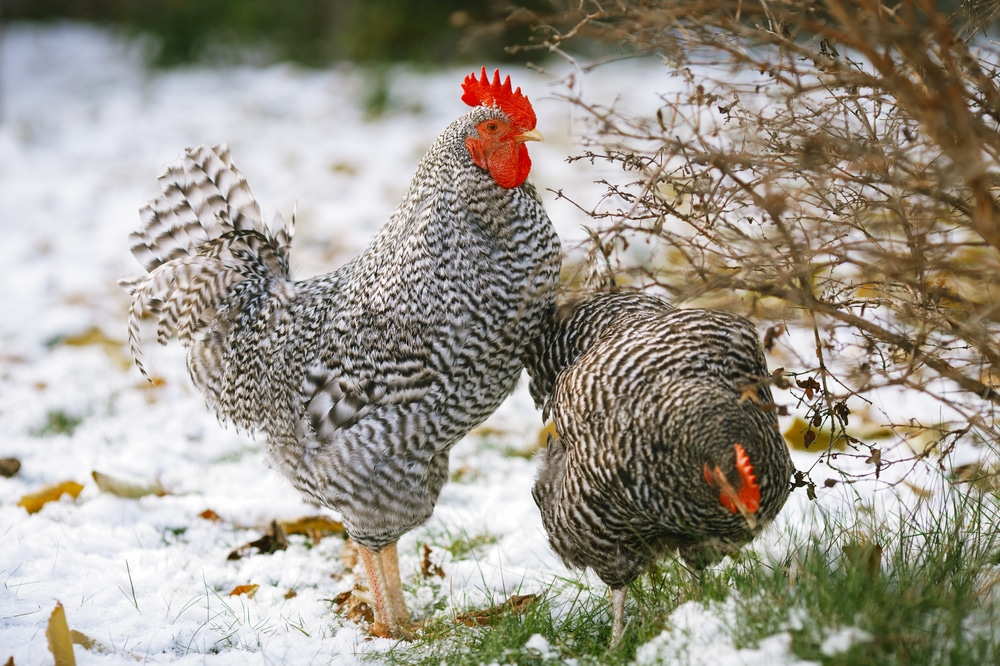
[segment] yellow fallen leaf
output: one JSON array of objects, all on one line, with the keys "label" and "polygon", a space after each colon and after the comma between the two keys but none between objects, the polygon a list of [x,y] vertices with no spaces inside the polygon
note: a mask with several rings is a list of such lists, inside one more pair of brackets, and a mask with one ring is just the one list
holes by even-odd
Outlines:
[{"label": "yellow fallen leaf", "polygon": [[75,656],[73,650],[73,646],[65,614],[64,607],[58,602],[49,619],[46,631],[49,648],[54,657],[55,666],[75,666]]},{"label": "yellow fallen leaf", "polygon": [[123,347],[125,343],[121,340],[117,340],[109,337],[101,328],[94,326],[75,334],[63,336],[54,341],[55,344],[60,344],[68,346],[84,346],[99,345],[117,348]]},{"label": "yellow fallen leaf", "polygon": [[96,652],[100,654],[111,654],[111,649],[105,645],[83,633],[76,630],[70,630],[71,639],[74,644],[78,645],[91,652]]},{"label": "yellow fallen leaf", "polygon": [[157,480],[149,484],[139,484],[114,477],[97,471],[92,471],[92,477],[100,490],[123,498],[136,499],[149,495],[163,496],[167,493]]},{"label": "yellow fallen leaf", "polygon": [[315,515],[301,518],[289,521],[280,521],[281,526],[287,535],[305,534],[314,537],[317,535],[340,534],[345,533],[345,529],[342,523],[323,515]]},{"label": "yellow fallen leaf", "polygon": [[237,585],[229,594],[229,596],[234,596],[245,595],[249,598],[253,598],[259,588],[259,584],[248,584],[244,585]]},{"label": "yellow fallen leaf", "polygon": [[47,503],[58,500],[64,494],[68,494],[75,499],[80,493],[84,486],[74,481],[64,481],[64,482],[48,486],[36,492],[24,495],[18,502],[17,505],[22,507],[32,514],[38,512]]}]

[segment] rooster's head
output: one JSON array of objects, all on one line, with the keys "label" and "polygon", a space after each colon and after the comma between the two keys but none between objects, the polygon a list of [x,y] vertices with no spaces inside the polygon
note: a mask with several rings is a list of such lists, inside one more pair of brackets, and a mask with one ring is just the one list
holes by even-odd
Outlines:
[{"label": "rooster's head", "polygon": [[520,89],[512,90],[509,74],[501,84],[499,71],[495,70],[492,82],[483,66],[481,76],[478,80],[474,72],[464,79],[462,100],[472,107],[481,106],[497,108],[501,112],[498,117],[482,121],[475,128],[475,133],[466,139],[466,145],[474,163],[481,168],[487,170],[499,186],[506,188],[516,188],[525,181],[530,170],[531,162],[524,142],[534,140],[542,141],[542,135],[535,129],[536,117],[530,102]]}]

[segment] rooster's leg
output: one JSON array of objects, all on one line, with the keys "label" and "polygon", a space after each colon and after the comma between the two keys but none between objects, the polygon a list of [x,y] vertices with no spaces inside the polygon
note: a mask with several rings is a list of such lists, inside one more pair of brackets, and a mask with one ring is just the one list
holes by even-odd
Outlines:
[{"label": "rooster's leg", "polygon": [[380,553],[386,584],[385,593],[393,614],[401,626],[408,624],[410,616],[402,594],[402,586],[397,553],[397,545],[395,542],[385,547]]},{"label": "rooster's leg", "polygon": [[360,544],[358,550],[363,564],[368,583],[374,614],[374,620],[370,630],[373,635],[384,637],[395,637],[399,632],[400,624],[393,611],[393,606],[389,601],[386,594],[388,586],[382,560],[381,554],[373,552]]},{"label": "rooster's leg", "polygon": [[625,603],[627,587],[611,588],[611,595],[613,616],[613,620],[611,642],[612,646],[617,644],[623,634],[625,622]]}]

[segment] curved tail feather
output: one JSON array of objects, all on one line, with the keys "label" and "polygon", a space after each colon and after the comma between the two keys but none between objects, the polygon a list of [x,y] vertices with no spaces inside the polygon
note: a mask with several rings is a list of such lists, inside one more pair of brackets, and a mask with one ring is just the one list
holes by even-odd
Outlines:
[{"label": "curved tail feather", "polygon": [[156,340],[163,345],[174,333],[185,346],[202,335],[225,312],[238,312],[245,303],[269,290],[274,281],[289,281],[289,252],[293,233],[294,217],[287,223],[277,215],[272,230],[262,222],[260,210],[242,174],[234,166],[227,146],[190,148],[158,178],[163,192],[140,210],[141,227],[130,235],[132,253],[148,273],[144,275],[124,278],[118,282],[132,297],[128,324],[130,350],[138,369],[149,378],[141,361],[140,319],[146,312],[157,318]]}]

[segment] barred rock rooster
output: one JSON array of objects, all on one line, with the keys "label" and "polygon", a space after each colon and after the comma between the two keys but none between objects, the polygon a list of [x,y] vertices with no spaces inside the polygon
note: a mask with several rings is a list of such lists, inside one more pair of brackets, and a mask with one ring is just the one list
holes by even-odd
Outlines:
[{"label": "barred rock rooster", "polygon": [[559,241],[533,187],[526,181],[531,165],[525,142],[540,139],[531,102],[496,71],[491,82],[484,69],[464,79],[462,100],[474,108],[447,127],[420,162],[404,199],[362,254],[332,273],[295,282],[288,271],[292,226],[277,219],[273,230],[261,221],[260,210],[225,146],[191,149],[161,176],[162,194],[140,210],[141,227],[130,236],[131,251],[149,274],[121,281],[132,297],[128,329],[133,356],[141,372],[140,317],[149,312],[158,320],[157,339],[163,345],[173,333],[187,347],[188,372],[211,408],[224,421],[265,436],[270,462],[305,496],[340,513],[347,530],[359,546],[375,612],[373,634],[398,636],[406,632],[409,616],[402,594],[396,544],[400,536],[429,519],[448,473],[449,449],[493,412],[518,383],[527,342],[537,336],[557,289],[561,254]]},{"label": "barred rock rooster", "polygon": [[591,567],[611,589],[613,613],[612,643],[623,635],[626,588],[659,556],[674,550],[696,570],[716,562],[756,536],[778,513],[789,495],[793,466],[778,426],[756,329],[745,318],[724,312],[699,309],[674,309],[659,298],[634,292],[618,291],[589,297],[557,310],[546,333],[532,345],[527,366],[532,376],[531,392],[538,405],[551,412],[558,437],[550,440],[532,492],[552,547],[568,566]]}]

